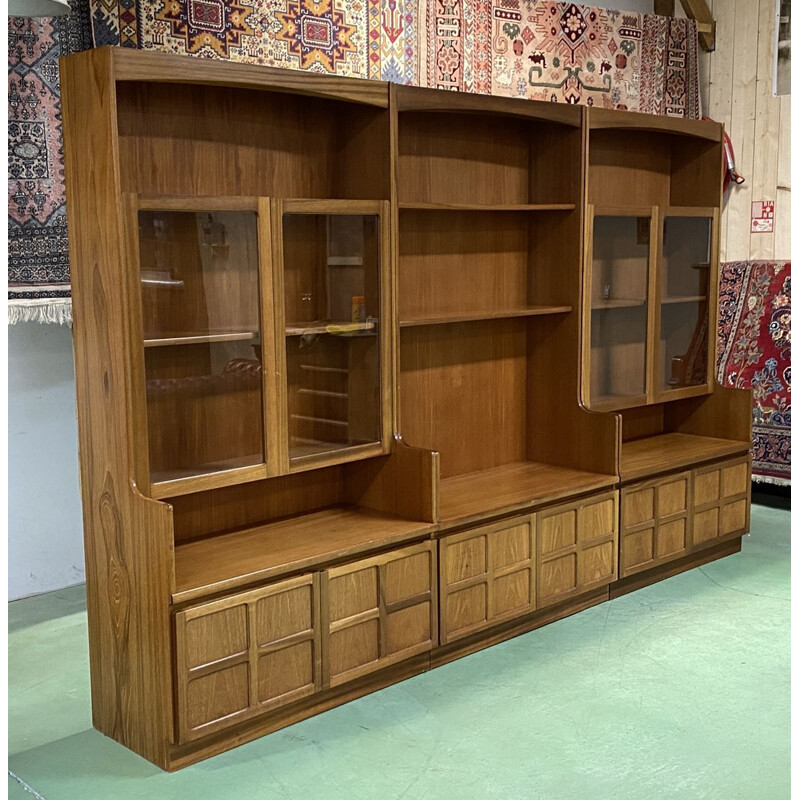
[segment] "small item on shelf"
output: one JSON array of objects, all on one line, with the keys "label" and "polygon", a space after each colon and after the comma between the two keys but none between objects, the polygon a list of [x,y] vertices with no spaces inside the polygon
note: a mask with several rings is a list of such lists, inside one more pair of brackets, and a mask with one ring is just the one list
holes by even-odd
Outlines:
[{"label": "small item on shelf", "polygon": [[611,284],[605,284],[603,287],[603,300],[608,300],[610,299],[611,291]]},{"label": "small item on shelf", "polygon": [[207,214],[207,220],[202,224],[203,238],[203,244],[214,246],[224,246],[226,243],[226,232],[224,224],[214,220],[213,214]]},{"label": "small item on shelf", "polygon": [[669,386],[678,386],[683,384],[685,379],[685,372],[686,366],[683,356],[674,356],[671,361],[671,376],[668,382]]},{"label": "small item on shelf", "polygon": [[366,321],[366,298],[362,295],[353,295],[351,302],[351,321],[354,323],[362,323]]},{"label": "small item on shelf", "polygon": [[336,323],[328,324],[324,327],[327,333],[337,335],[344,335],[358,333],[362,333],[370,328],[368,327],[365,322],[357,322],[355,321],[351,323]]}]

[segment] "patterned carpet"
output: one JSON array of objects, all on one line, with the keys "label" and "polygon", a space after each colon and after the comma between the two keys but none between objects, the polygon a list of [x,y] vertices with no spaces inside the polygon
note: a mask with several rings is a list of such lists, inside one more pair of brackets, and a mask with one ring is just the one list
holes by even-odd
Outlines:
[{"label": "patterned carpet", "polygon": [[791,262],[752,261],[727,263],[723,265],[720,287],[720,315],[718,335],[718,379],[724,386],[753,389],[753,479],[767,483],[788,484],[791,476]]},{"label": "patterned carpet", "polygon": [[699,116],[696,27],[694,21],[618,11],[561,2],[490,0],[459,0],[455,2],[420,2],[420,30],[427,35],[421,45],[419,83],[426,86],[507,96],[695,118]]},{"label": "patterned carpet", "polygon": [[33,20],[9,17],[9,321],[67,322],[70,318],[69,274],[57,57],[66,53],[106,44],[395,82],[568,103],[592,105],[695,118],[699,116],[696,23],[548,0],[133,0],[72,0],[73,13],[64,18]]},{"label": "patterned carpet", "polygon": [[66,322],[70,317],[69,270],[58,61],[61,55],[91,47],[88,5],[82,0],[72,0],[73,13],[62,17],[37,19],[8,17],[9,29],[9,308],[10,321]]}]

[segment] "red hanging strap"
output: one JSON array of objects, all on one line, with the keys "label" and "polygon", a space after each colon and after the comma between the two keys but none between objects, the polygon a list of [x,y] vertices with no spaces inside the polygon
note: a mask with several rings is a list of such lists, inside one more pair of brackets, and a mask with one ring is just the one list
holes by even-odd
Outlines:
[{"label": "red hanging strap", "polygon": [[[723,130],[724,140],[723,188],[723,192],[726,192],[732,182],[739,185],[745,183],[745,178],[737,172],[735,162],[735,156],[731,140],[727,133]],[[703,115],[702,119],[709,121],[714,121],[709,117]]]}]

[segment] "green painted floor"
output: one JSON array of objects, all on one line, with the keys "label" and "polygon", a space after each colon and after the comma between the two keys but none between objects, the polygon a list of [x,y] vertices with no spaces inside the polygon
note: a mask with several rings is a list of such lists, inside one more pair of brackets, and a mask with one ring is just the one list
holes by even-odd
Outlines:
[{"label": "green painted floor", "polygon": [[751,535],[745,538],[742,553],[689,572],[517,638],[326,713],[175,774],[166,774],[91,729],[85,602],[81,587],[9,604],[9,769],[28,789],[9,777],[10,798],[70,800],[278,798],[365,800],[540,798],[551,800],[657,799],[776,800],[789,797],[789,512],[754,505]]}]

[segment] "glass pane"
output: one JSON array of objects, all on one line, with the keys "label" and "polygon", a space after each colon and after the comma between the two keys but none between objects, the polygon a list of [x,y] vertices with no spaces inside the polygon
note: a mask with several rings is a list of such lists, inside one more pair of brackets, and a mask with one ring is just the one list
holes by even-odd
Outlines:
[{"label": "glass pane", "polygon": [[646,394],[646,356],[648,279],[650,247],[650,217],[599,216],[594,218],[591,335],[591,379],[590,394],[593,404],[642,396]]},{"label": "glass pane", "polygon": [[140,211],[139,216],[140,261],[151,481],[156,482],[264,463],[261,349],[259,298],[257,214],[249,212]]},{"label": "glass pane", "polygon": [[290,458],[294,459],[380,441],[381,426],[379,321],[380,307],[379,278],[379,217],[371,215],[284,214],[284,275],[289,433]]},{"label": "glass pane", "polygon": [[661,292],[660,389],[664,390],[707,383],[709,337],[708,324],[708,303],[710,272],[711,219],[694,217],[667,217],[664,221],[663,244],[663,270]]}]

